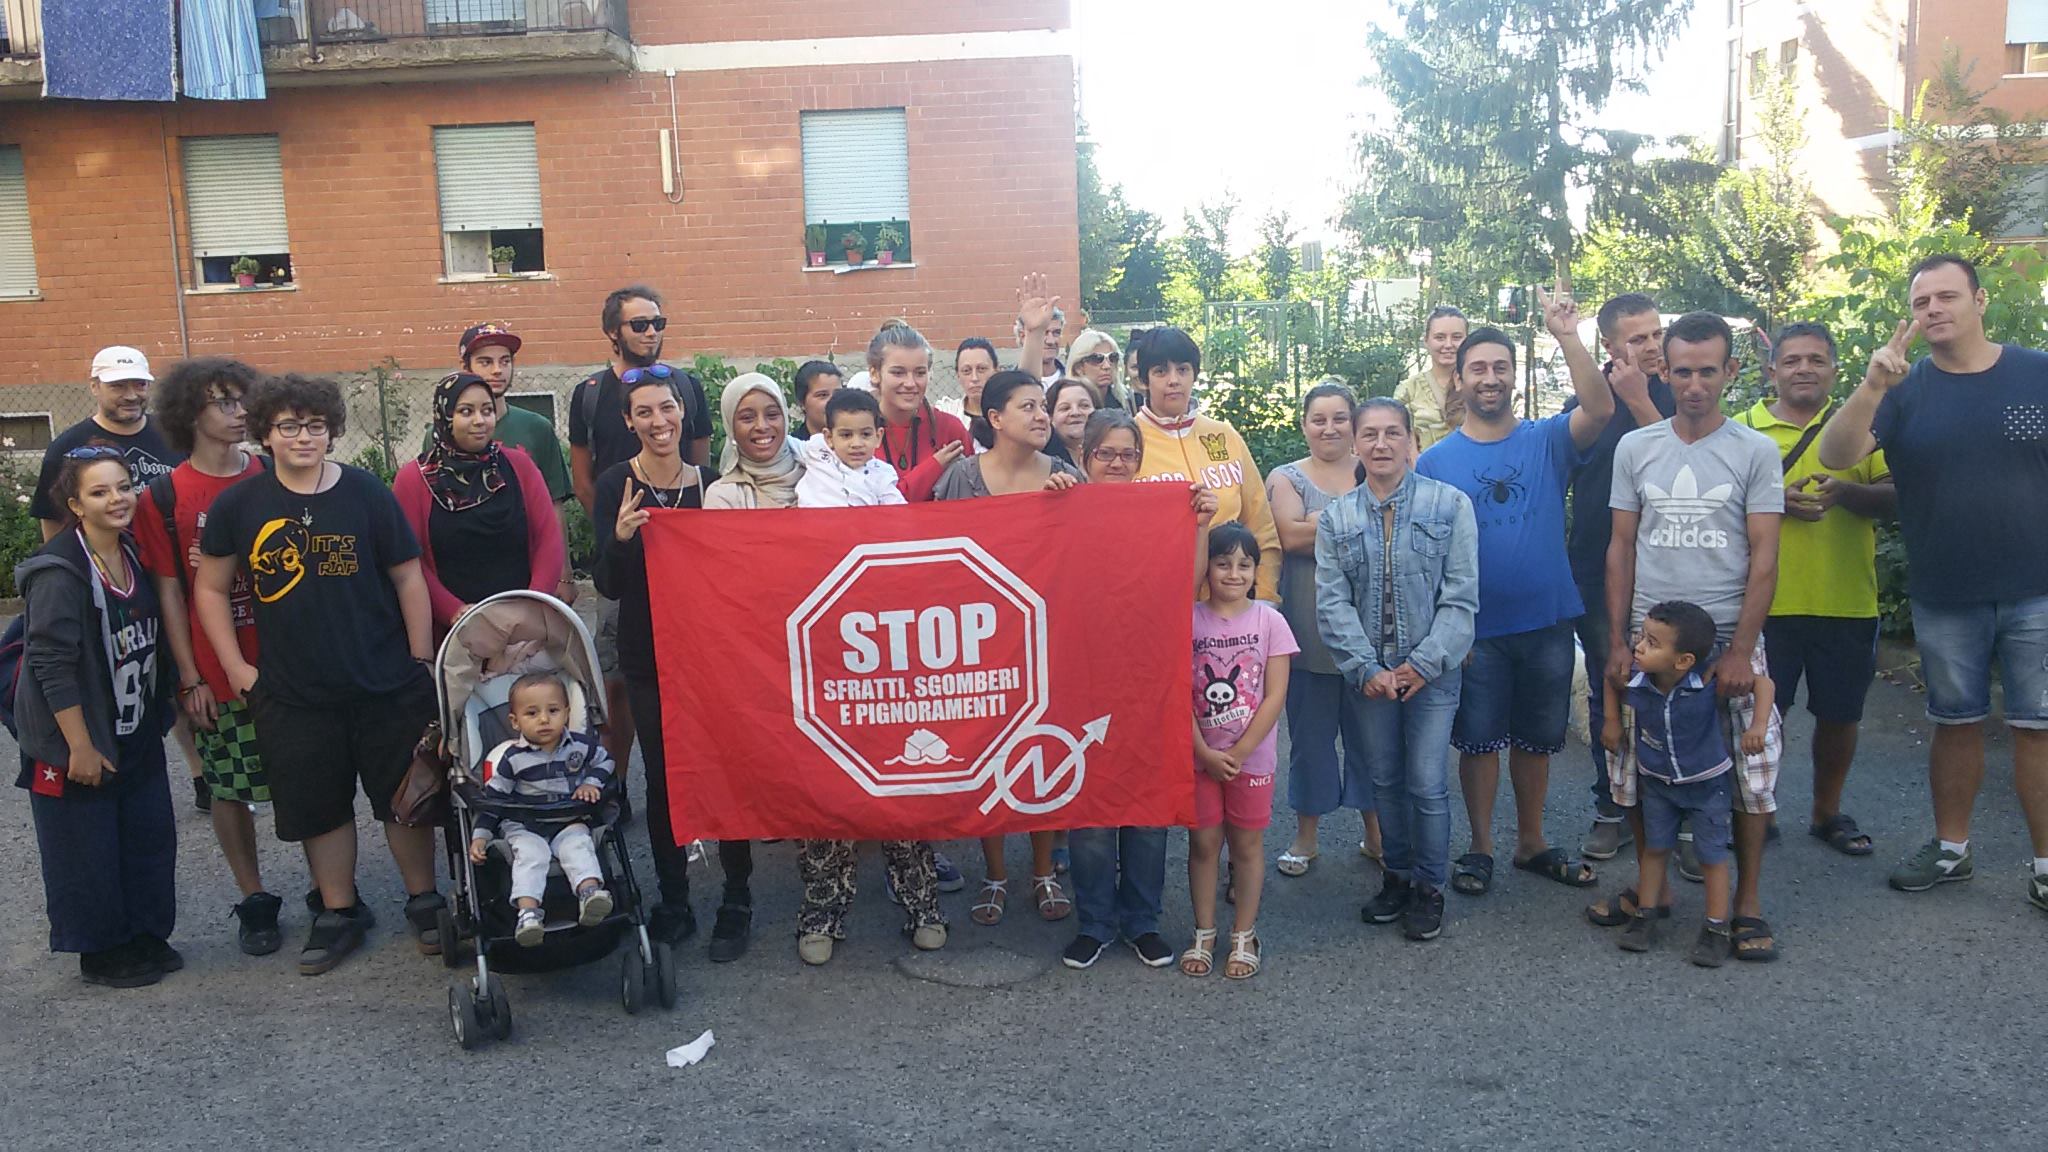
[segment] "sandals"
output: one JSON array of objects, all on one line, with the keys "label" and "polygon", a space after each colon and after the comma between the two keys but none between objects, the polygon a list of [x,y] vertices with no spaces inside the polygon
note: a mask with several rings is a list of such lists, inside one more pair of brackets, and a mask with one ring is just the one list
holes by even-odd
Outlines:
[{"label": "sandals", "polygon": [[1516,869],[1540,875],[1570,887],[1591,887],[1597,879],[1593,868],[1582,861],[1573,859],[1561,848],[1551,847],[1526,859],[1514,861]]},{"label": "sandals", "polygon": [[[1731,941],[1736,959],[1748,962],[1771,962],[1778,958],[1778,951],[1773,932],[1767,922],[1760,917],[1736,916],[1730,922],[1732,930]],[[1752,941],[1765,941],[1765,947],[1744,947]]]},{"label": "sandals", "polygon": [[[1613,897],[1588,905],[1585,909],[1586,918],[1594,925],[1605,928],[1618,927],[1627,924],[1640,908],[1638,892],[1632,887],[1623,889]],[[1655,919],[1668,919],[1671,914],[1671,905],[1662,905],[1648,913]]]},{"label": "sandals", "polygon": [[1071,914],[1073,907],[1071,900],[1064,892],[1055,875],[1035,876],[1033,880],[1037,906],[1041,917],[1047,921],[1056,921],[1064,919]]},{"label": "sandals", "polygon": [[1490,890],[1495,862],[1491,854],[1469,853],[1458,858],[1454,863],[1451,878],[1451,888],[1463,895],[1474,896],[1483,895]]},{"label": "sandals", "polygon": [[1319,856],[1319,852],[1313,850],[1305,854],[1295,852],[1291,848],[1279,855],[1276,861],[1276,870],[1284,876],[1297,877],[1304,875],[1309,871],[1311,865]]},{"label": "sandals", "polygon": [[1862,833],[1853,818],[1839,813],[1810,827],[1808,832],[1843,854],[1858,857],[1871,855],[1874,849],[1870,836]]},{"label": "sandals", "polygon": [[[1262,949],[1255,930],[1229,932],[1231,948],[1227,958],[1224,974],[1226,978],[1238,980],[1248,979],[1256,975],[1260,967]],[[1233,973],[1232,966],[1237,966],[1240,970]]]},{"label": "sandals", "polygon": [[1197,978],[1207,976],[1213,968],[1213,947],[1218,932],[1214,929],[1204,929],[1196,928],[1193,943],[1180,957],[1179,966],[1184,975]]},{"label": "sandals", "polygon": [[1006,880],[985,880],[980,900],[970,908],[970,917],[975,923],[985,926],[993,926],[1001,923],[1006,907]]}]

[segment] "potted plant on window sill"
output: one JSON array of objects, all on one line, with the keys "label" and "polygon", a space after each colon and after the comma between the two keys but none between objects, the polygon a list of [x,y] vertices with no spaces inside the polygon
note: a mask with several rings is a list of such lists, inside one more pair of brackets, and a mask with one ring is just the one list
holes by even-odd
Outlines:
[{"label": "potted plant on window sill", "polygon": [[845,254],[846,263],[851,266],[860,266],[863,262],[867,242],[864,235],[856,228],[843,234],[840,242]]},{"label": "potted plant on window sill", "polygon": [[498,246],[490,249],[489,256],[494,274],[501,275],[513,275],[516,252],[512,246]]},{"label": "potted plant on window sill", "polygon": [[822,267],[826,262],[826,248],[829,237],[828,225],[823,222],[806,226],[804,236],[808,265],[814,267]]},{"label": "potted plant on window sill", "polygon": [[905,234],[892,223],[881,225],[876,234],[877,263],[885,266],[893,264],[895,253],[906,241]]},{"label": "potted plant on window sill", "polygon": [[229,268],[239,288],[253,288],[261,266],[255,258],[245,256],[235,259]]}]

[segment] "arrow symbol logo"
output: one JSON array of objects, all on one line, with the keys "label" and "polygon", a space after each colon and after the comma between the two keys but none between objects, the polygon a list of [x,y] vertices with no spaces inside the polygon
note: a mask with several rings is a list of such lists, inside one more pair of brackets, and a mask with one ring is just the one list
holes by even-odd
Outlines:
[{"label": "arrow symbol logo", "polygon": [[[1068,752],[1048,771],[1042,747],[1032,747],[1006,769],[999,764],[994,773],[995,787],[979,806],[982,813],[987,815],[1000,802],[1022,813],[1044,813],[1062,807],[1078,792],[1085,772],[1085,753],[1089,747],[1104,743],[1112,717],[1104,715],[1083,726],[1083,737],[1077,741],[1072,734],[1057,726],[1041,725],[1025,730],[1011,747],[1011,751],[1034,737],[1046,737],[1068,745]],[[1032,795],[1047,799],[1037,802],[1022,801],[1015,794],[1012,786],[1029,772]],[[1051,795],[1071,778],[1064,793],[1056,796]]]}]

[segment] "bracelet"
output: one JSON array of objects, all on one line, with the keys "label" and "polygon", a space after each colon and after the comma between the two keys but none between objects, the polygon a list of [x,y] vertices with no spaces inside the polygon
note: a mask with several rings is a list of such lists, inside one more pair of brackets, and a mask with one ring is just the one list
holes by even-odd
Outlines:
[{"label": "bracelet", "polygon": [[188,696],[200,688],[204,686],[203,682],[190,685],[182,686],[178,689],[177,695],[181,698]]}]

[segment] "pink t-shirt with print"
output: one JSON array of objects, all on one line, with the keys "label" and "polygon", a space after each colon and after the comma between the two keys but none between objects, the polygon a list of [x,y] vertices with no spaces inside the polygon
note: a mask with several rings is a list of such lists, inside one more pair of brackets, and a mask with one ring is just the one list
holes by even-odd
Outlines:
[{"label": "pink t-shirt with print", "polygon": [[[1193,694],[1197,726],[1209,748],[1227,749],[1237,743],[1265,698],[1265,665],[1271,657],[1293,655],[1300,650],[1289,626],[1278,611],[1264,602],[1252,601],[1247,611],[1228,619],[1213,611],[1206,602],[1196,602],[1193,613]],[[1256,776],[1272,775],[1277,768],[1277,723],[1243,763],[1243,773]]]}]

